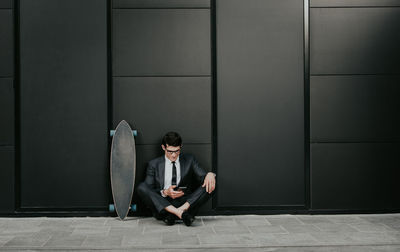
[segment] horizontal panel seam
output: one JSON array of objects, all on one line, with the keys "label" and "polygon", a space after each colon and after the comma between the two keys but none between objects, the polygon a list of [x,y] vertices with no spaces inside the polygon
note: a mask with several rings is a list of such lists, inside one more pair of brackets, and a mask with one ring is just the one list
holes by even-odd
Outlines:
[{"label": "horizontal panel seam", "polygon": [[210,7],[122,7],[118,8],[111,8],[114,10],[137,10],[135,9],[143,10],[150,9],[148,10],[155,9],[169,9],[167,10],[174,9],[179,9],[177,10],[184,9],[194,9],[192,10],[201,9],[210,10]]},{"label": "horizontal panel seam", "polygon": [[133,75],[131,76],[111,76],[114,78],[135,78],[152,77],[213,77],[210,75]]},{"label": "horizontal panel seam", "polygon": [[312,74],[309,76],[400,76],[400,73],[383,73],[381,74]]},{"label": "horizontal panel seam", "polygon": [[395,140],[393,141],[350,141],[346,142],[340,141],[341,142],[337,141],[312,141],[309,143],[314,144],[350,144],[372,143],[400,143],[400,140]]},{"label": "horizontal panel seam", "polygon": [[[183,146],[190,145],[210,145],[213,143],[185,143],[184,141]],[[147,144],[144,144],[136,143],[136,146],[158,146],[162,143]]]},{"label": "horizontal panel seam", "polygon": [[338,8],[400,8],[400,5],[396,5],[398,6],[310,6],[310,9],[315,9],[319,8],[324,9],[333,8],[331,9]]},{"label": "horizontal panel seam", "polygon": [[15,148],[15,145],[4,145],[0,144],[0,151],[2,149],[6,149],[11,150]]},{"label": "horizontal panel seam", "polygon": [[[217,211],[220,210],[225,210],[225,208],[236,209],[241,210],[241,208],[262,208],[279,207],[305,207],[305,204],[296,204],[280,205],[276,205],[270,204],[272,205],[227,205],[219,206],[217,207]],[[275,210],[273,209],[263,209],[266,210]]]},{"label": "horizontal panel seam", "polygon": [[[84,210],[79,210],[82,209],[97,209],[102,210],[100,209],[108,208],[108,205],[100,205],[98,206],[67,206],[63,207],[51,206],[23,206],[19,209],[22,210],[41,210],[41,209],[50,211],[52,210],[57,211],[61,211],[71,209],[73,209],[72,211],[86,211]],[[68,210],[70,211],[72,210]]]}]

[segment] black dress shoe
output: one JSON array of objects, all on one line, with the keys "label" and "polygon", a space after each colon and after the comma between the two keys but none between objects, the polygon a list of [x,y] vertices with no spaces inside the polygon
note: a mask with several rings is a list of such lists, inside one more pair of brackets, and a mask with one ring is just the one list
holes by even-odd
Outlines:
[{"label": "black dress shoe", "polygon": [[185,225],[187,226],[191,226],[191,225],[195,219],[195,217],[190,214],[186,211],[184,213],[183,211],[182,218],[182,219]]},{"label": "black dress shoe", "polygon": [[166,225],[174,225],[175,223],[175,216],[173,214],[169,213],[168,213],[164,219],[163,221],[164,221]]}]

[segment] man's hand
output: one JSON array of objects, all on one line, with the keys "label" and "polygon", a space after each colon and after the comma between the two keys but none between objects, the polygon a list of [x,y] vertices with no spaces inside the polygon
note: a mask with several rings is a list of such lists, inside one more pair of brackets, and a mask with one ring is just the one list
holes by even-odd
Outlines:
[{"label": "man's hand", "polygon": [[215,190],[215,185],[216,183],[215,178],[215,174],[210,172],[206,175],[204,182],[202,186],[202,187],[206,187],[206,191],[210,194]]},{"label": "man's hand", "polygon": [[169,189],[164,190],[164,194],[172,198],[173,199],[181,197],[185,194],[184,193],[183,191],[175,191],[174,188],[176,188],[176,185],[173,185],[168,188]]}]

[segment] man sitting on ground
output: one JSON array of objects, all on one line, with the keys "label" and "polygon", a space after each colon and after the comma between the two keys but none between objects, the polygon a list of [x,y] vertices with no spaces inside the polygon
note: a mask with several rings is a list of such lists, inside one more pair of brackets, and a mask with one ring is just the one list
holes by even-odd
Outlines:
[{"label": "man sitting on ground", "polygon": [[200,167],[193,155],[181,153],[182,145],[182,139],[178,133],[174,132],[169,132],[163,137],[161,146],[164,151],[165,155],[157,158],[150,161],[147,169],[145,181],[138,186],[138,193],[140,197],[144,202],[152,211],[155,218],[163,221],[168,225],[174,225],[176,219],[182,219],[186,226],[190,226],[194,220],[194,216],[198,213],[199,207],[205,203],[210,197],[216,186],[215,178],[215,174],[211,172],[207,173],[204,169]]}]

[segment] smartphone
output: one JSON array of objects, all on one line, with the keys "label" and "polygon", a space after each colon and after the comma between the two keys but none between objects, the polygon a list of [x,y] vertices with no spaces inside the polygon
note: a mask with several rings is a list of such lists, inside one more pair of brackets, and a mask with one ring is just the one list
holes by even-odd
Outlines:
[{"label": "smartphone", "polygon": [[185,186],[178,186],[180,187],[176,187],[175,190],[178,190],[183,191],[187,189],[187,187]]}]

